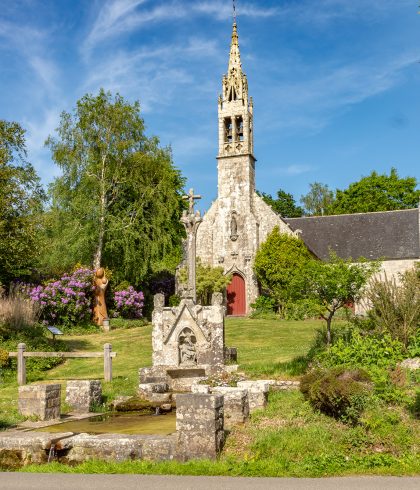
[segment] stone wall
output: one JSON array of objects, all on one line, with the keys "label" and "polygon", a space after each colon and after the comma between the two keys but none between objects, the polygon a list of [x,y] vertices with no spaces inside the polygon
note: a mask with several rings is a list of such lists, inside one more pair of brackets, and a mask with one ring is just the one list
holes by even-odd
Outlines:
[{"label": "stone wall", "polygon": [[[401,259],[395,260],[386,260],[382,261],[380,271],[373,277],[377,277],[382,280],[386,277],[389,279],[394,278],[399,284],[400,280],[400,275],[414,267],[416,263],[420,262],[420,259]],[[355,314],[365,314],[369,307],[368,303],[364,298],[360,302],[355,305]]]},{"label": "stone wall", "polygon": [[20,414],[26,416],[35,416],[42,420],[58,419],[60,417],[61,399],[61,384],[34,384],[32,385],[19,386],[18,391],[18,406]]}]

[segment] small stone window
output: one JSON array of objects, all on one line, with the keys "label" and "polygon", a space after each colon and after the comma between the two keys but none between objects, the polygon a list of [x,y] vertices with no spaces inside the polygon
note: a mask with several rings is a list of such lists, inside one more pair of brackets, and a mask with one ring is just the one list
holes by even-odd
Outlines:
[{"label": "small stone window", "polygon": [[243,119],[241,115],[240,116],[236,118],[236,126],[237,136],[236,140],[239,141],[244,141]]},{"label": "small stone window", "polygon": [[224,123],[225,129],[224,127],[225,137],[225,143],[232,143],[233,136],[232,131],[232,122],[231,118],[225,118]]}]

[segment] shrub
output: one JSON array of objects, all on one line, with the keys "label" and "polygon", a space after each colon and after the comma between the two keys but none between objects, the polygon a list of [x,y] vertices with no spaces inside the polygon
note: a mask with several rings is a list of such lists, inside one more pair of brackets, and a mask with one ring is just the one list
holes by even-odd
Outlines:
[{"label": "shrub", "polygon": [[6,337],[27,327],[35,325],[39,318],[39,306],[30,301],[17,287],[12,287],[8,296],[4,295],[0,296],[0,334]]},{"label": "shrub", "polygon": [[171,307],[175,307],[179,305],[181,300],[180,296],[176,294],[174,294],[169,297],[168,304]]},{"label": "shrub", "polygon": [[[218,292],[224,292],[229,284],[232,280],[232,275],[230,274],[225,275],[224,272],[223,267],[214,267],[202,263],[198,257],[196,265],[196,286],[197,304],[205,305],[210,305],[211,303],[212,294]],[[183,285],[187,285],[188,279],[188,271],[187,267],[184,267],[179,270],[179,282]]]},{"label": "shrub", "polygon": [[[29,328],[25,328],[6,340],[0,340],[0,355],[6,359],[6,354],[10,351],[16,351],[18,343],[22,342],[26,344],[26,351],[43,351],[48,352],[65,351],[69,350],[67,343],[61,340],[52,341],[47,335],[46,329],[40,325],[35,325]],[[32,381],[40,377],[40,372],[56,366],[63,362],[63,358],[56,357],[44,358],[31,358],[26,359],[26,364],[28,381]],[[16,370],[16,358],[12,358],[3,367],[3,375],[12,376]]]},{"label": "shrub", "polygon": [[297,300],[293,302],[287,302],[282,312],[282,317],[286,320],[303,320],[311,318],[315,318],[319,317],[320,312],[320,308],[318,302],[314,300],[308,299],[303,299],[301,300]]},{"label": "shrub", "polygon": [[70,274],[66,274],[58,280],[49,282],[44,286],[40,285],[36,286],[22,286],[22,290],[26,291],[33,303],[39,305],[41,312],[40,318],[44,324],[69,326],[86,323],[90,322],[92,311],[93,275],[93,271],[85,268],[79,268]]},{"label": "shrub", "polygon": [[3,368],[8,367],[10,362],[9,353],[8,351],[1,348],[0,349],[0,368]]},{"label": "shrub", "polygon": [[114,316],[120,316],[124,318],[129,318],[134,319],[142,317],[142,311],[144,304],[144,294],[141,292],[136,292],[132,286],[129,286],[127,289],[116,291],[114,295],[115,309]]},{"label": "shrub", "polygon": [[317,360],[325,367],[356,367],[364,369],[369,375],[374,383],[376,394],[381,398],[390,402],[399,402],[405,399],[403,392],[398,388],[394,382],[396,378],[393,373],[397,365],[404,357],[404,347],[402,343],[397,340],[392,339],[389,335],[363,335],[358,331],[354,331],[343,336],[339,337],[333,345],[327,350],[323,351],[317,355]]},{"label": "shrub", "polygon": [[285,233],[281,233],[278,227],[275,227],[261,246],[256,254],[254,266],[255,273],[258,280],[262,287],[263,291],[268,293],[270,297],[275,299],[277,308],[281,310],[288,301],[295,300],[301,297],[305,288],[304,271],[308,264],[314,260],[302,240],[298,238]]},{"label": "shrub", "polygon": [[302,377],[300,389],[304,396],[314,408],[328,415],[342,420],[349,423],[356,423],[368,401],[371,390],[370,377],[366,372],[358,368],[352,369],[342,368],[322,369],[314,369]]},{"label": "shrub", "polygon": [[260,317],[268,318],[275,317],[276,301],[275,299],[265,295],[261,294],[255,301],[256,302],[251,304],[251,308],[253,308],[253,311],[250,318],[262,318]]},{"label": "shrub", "polygon": [[370,316],[381,331],[389,333],[394,339],[398,339],[407,347],[410,341],[410,338],[414,336],[420,324],[420,280],[416,268],[408,271],[401,276],[401,283],[398,284],[395,278],[390,279],[385,276],[383,280],[376,278],[372,281],[371,286],[367,294],[367,298],[371,305]]}]

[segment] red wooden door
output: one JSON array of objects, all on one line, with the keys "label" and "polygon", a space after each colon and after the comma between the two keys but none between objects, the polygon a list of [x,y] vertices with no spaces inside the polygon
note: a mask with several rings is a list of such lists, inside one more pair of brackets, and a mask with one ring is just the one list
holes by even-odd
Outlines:
[{"label": "red wooden door", "polygon": [[227,315],[246,315],[246,304],[245,283],[244,279],[238,274],[234,273],[233,275],[232,282],[228,285],[227,290]]}]

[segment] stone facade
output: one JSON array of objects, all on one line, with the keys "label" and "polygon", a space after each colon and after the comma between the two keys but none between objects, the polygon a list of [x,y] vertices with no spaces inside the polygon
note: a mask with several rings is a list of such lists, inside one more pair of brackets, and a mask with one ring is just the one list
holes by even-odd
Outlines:
[{"label": "stone facade", "polygon": [[178,456],[181,460],[198,459],[215,459],[222,449],[224,442],[224,400],[222,395],[194,394],[179,394],[176,400],[177,405],[176,424],[178,436]]},{"label": "stone facade", "polygon": [[66,387],[66,403],[71,406],[73,411],[78,412],[89,412],[94,405],[99,405],[102,400],[102,391],[101,382],[98,380],[68,380]]},{"label": "stone facade", "polygon": [[50,420],[60,418],[61,400],[61,384],[32,384],[18,387],[18,406],[20,414],[26,416],[35,416],[42,420]]},{"label": "stone facade", "polygon": [[[178,391],[190,391],[191,385],[211,374],[224,370],[224,313],[223,298],[221,294],[217,293],[213,295],[211,306],[196,305],[193,300],[189,298],[183,299],[178,307],[164,307],[164,296],[159,294],[155,296],[154,308],[152,316],[153,329],[152,334],[152,355],[153,367],[141,368],[139,373],[140,377],[140,385],[139,389],[143,395],[147,395],[154,386],[161,383],[168,385],[169,390]],[[150,387],[144,386],[149,383]]]},{"label": "stone facade", "polygon": [[218,176],[218,197],[204,216],[197,233],[197,255],[202,262],[214,266],[222,266],[225,273],[236,273],[244,279],[246,295],[246,313],[250,312],[250,305],[258,295],[258,286],[253,271],[253,262],[259,246],[276,225],[283,232],[292,233],[289,227],[255,192],[255,164],[253,136],[253,102],[249,97],[247,79],[241,64],[236,24],[234,23],[228,70],[222,81],[222,93],[219,97],[218,107],[219,133]]}]

